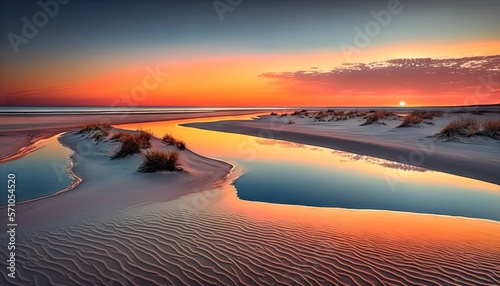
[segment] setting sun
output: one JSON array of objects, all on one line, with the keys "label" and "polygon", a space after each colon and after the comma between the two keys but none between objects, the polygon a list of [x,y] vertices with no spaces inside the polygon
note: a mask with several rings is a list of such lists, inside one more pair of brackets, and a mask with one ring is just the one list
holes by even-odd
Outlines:
[{"label": "setting sun", "polygon": [[407,104],[403,101],[402,101],[398,104],[401,106],[405,106]]}]

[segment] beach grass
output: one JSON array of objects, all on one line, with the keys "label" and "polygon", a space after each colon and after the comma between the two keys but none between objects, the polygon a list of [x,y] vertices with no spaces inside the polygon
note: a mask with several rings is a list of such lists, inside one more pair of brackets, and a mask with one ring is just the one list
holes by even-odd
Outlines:
[{"label": "beach grass", "polygon": [[[121,148],[125,148],[124,153],[127,150],[135,150],[135,144],[139,146],[139,149],[146,149],[151,147],[151,143],[150,141],[153,136],[152,132],[148,130],[140,130],[140,134],[134,134],[122,132],[115,133],[111,136],[110,140],[117,140],[123,143]],[[126,143],[130,146],[123,147]],[[116,151],[119,153],[121,150]],[[129,154],[135,154],[137,152]],[[124,155],[127,156],[129,155]]]},{"label": "beach grass", "polygon": [[403,122],[397,127],[399,128],[416,126],[421,123],[425,120],[430,120],[434,118],[435,117],[439,117],[443,116],[444,113],[441,111],[434,111],[416,110],[404,118]]},{"label": "beach grass", "polygon": [[164,152],[157,150],[148,150],[144,155],[144,161],[137,171],[149,173],[161,171],[184,171],[180,166],[180,156],[178,152],[174,151],[168,152]]},{"label": "beach grass", "polygon": [[150,141],[153,136],[153,133],[149,130],[140,130],[140,134],[136,135],[138,143],[139,144],[141,149],[151,148],[151,145]]},{"label": "beach grass", "polygon": [[407,116],[406,116],[403,121],[399,126],[396,127],[400,128],[405,127],[410,127],[415,126],[421,123],[424,119],[417,115],[411,114]]},{"label": "beach grass", "polygon": [[96,133],[91,134],[91,138],[97,140],[95,141],[101,142],[105,140],[110,133],[112,126],[108,124],[92,123],[93,124],[88,124],[81,127],[81,129],[76,133],[80,134],[94,132]]},{"label": "beach grass", "polygon": [[383,110],[379,111],[370,112],[366,117],[366,121],[362,124],[360,125],[363,126],[373,124],[379,122],[379,121],[384,119],[389,116],[393,116],[396,114],[394,113],[389,111]]},{"label": "beach grass", "polygon": [[430,120],[434,118],[435,117],[442,117],[444,114],[444,112],[440,111],[431,111],[421,110],[417,110],[413,112],[412,111],[411,115],[420,117],[421,118],[425,120]]},{"label": "beach grass", "polygon": [[100,130],[93,134],[91,138],[96,140],[97,141],[101,142],[105,140],[109,134],[110,133],[109,130]]},{"label": "beach grass", "polygon": [[485,122],[482,124],[484,135],[488,136],[495,139],[500,140],[500,120],[489,120]]},{"label": "beach grass", "polygon": [[465,119],[458,119],[451,122],[444,127],[439,134],[445,137],[449,137],[464,136],[468,137],[473,136],[479,132],[480,128],[480,124],[477,120],[470,118]]},{"label": "beach grass", "polygon": [[110,140],[118,140],[122,142],[123,142],[124,139],[128,137],[133,137],[133,134],[122,132],[117,132],[119,133],[115,133],[111,136]]},{"label": "beach grass", "polygon": [[107,131],[111,130],[112,126],[108,124],[96,123],[93,123],[82,126],[81,128],[77,133],[82,134],[80,133],[85,133],[93,131]]},{"label": "beach grass", "polygon": [[186,144],[184,141],[177,138],[172,135],[172,134],[167,133],[162,137],[162,141],[166,143],[168,145],[174,145],[178,148],[182,150],[186,149]]},{"label": "beach grass", "polygon": [[138,139],[138,136],[124,136],[123,139],[121,147],[114,152],[112,156],[112,159],[117,159],[122,158],[139,153],[140,153],[141,146]]}]

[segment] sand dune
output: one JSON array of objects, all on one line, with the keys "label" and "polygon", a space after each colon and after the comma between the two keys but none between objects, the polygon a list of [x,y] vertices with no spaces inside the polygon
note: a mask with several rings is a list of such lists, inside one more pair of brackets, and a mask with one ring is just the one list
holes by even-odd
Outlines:
[{"label": "sand dune", "polygon": [[[187,172],[172,172],[140,173],[136,170],[143,162],[142,154],[137,154],[121,159],[111,160],[111,155],[122,143],[110,140],[102,142],[97,142],[88,135],[77,134],[74,130],[59,136],[60,142],[75,151],[72,158],[74,170],[69,173],[78,177],[70,187],[71,191],[63,191],[55,195],[18,204],[18,219],[25,219],[24,227],[43,225],[52,220],[66,219],[70,221],[75,217],[92,213],[107,212],[127,207],[131,205],[139,205],[154,202],[171,200],[187,194],[201,191],[225,181],[233,166],[226,162],[201,156],[187,149],[179,150],[174,146],[168,146],[155,137],[151,139],[152,148],[165,151],[176,150],[180,155],[180,166]],[[114,133],[121,131],[135,133],[139,131],[129,131],[118,129],[113,129]]]}]

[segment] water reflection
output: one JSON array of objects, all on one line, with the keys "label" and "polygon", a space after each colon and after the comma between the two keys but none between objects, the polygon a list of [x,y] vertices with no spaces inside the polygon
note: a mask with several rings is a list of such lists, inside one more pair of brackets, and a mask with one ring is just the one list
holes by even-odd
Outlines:
[{"label": "water reflection", "polygon": [[[61,145],[58,140],[59,134],[50,138],[41,140],[34,144],[40,149],[20,159],[0,164],[0,173],[2,178],[6,178],[9,173],[14,173],[16,176],[16,201],[19,202],[28,200],[52,194],[62,190],[72,185],[74,179],[69,175],[67,168],[71,165],[67,157],[72,153],[69,149]],[[1,196],[0,204],[6,204],[6,196]]]},{"label": "water reflection", "polygon": [[362,160],[373,164],[377,164],[385,167],[398,170],[402,170],[420,172],[425,172],[430,170],[423,168],[402,163],[376,158],[368,156],[339,151],[335,150],[331,150],[332,154],[335,154],[348,159],[343,162],[352,161],[357,161]]},{"label": "water reflection", "polygon": [[168,132],[186,141],[188,148],[203,155],[230,161],[244,174],[233,182],[240,200],[323,207],[336,207],[358,209],[374,209],[449,215],[500,220],[500,187],[496,185],[474,180],[380,159],[278,140],[272,140],[242,135],[210,131],[180,126],[178,124],[191,122],[252,119],[248,116],[224,117],[121,125],[120,128],[133,129],[149,129],[158,137]]}]

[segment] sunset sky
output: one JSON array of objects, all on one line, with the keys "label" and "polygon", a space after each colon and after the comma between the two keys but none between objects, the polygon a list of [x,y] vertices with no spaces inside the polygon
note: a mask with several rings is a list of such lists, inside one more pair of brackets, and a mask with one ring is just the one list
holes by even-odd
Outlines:
[{"label": "sunset sky", "polygon": [[267,106],[279,107],[300,106],[396,106],[403,100],[409,105],[459,105],[500,103],[500,1],[494,0],[422,0],[350,1],[306,0],[302,1],[220,0],[213,1],[165,0],[134,1],[130,0],[1,0],[0,105],[95,106]]}]

